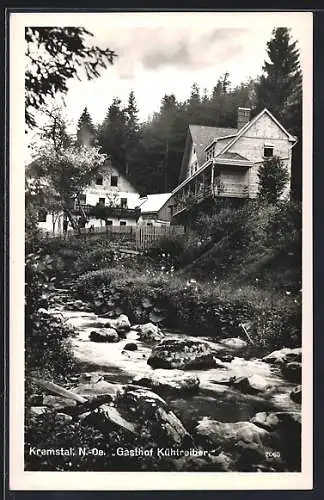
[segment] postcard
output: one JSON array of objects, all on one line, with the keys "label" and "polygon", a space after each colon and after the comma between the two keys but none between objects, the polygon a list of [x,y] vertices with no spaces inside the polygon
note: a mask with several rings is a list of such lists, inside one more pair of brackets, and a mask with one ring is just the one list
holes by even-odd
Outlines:
[{"label": "postcard", "polygon": [[16,490],[151,490],[312,489],[312,81],[313,21],[311,12],[189,12],[63,12],[10,13],[10,488]]}]

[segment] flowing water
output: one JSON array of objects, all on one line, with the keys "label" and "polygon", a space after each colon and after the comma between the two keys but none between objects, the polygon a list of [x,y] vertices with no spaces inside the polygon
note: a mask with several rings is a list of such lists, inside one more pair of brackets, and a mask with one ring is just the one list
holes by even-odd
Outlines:
[{"label": "flowing water", "polygon": [[[173,410],[189,429],[205,416],[216,420],[225,422],[244,421],[248,420],[260,411],[300,411],[300,406],[290,399],[289,394],[292,389],[293,385],[285,381],[281,375],[279,369],[258,359],[258,350],[242,349],[230,350],[226,347],[226,352],[233,354],[235,358],[223,368],[214,368],[206,370],[186,370],[186,373],[192,373],[198,376],[200,380],[200,389],[198,394],[193,396],[186,396],[171,394],[163,395]],[[61,311],[68,323],[74,326],[78,334],[73,340],[73,348],[74,354],[79,364],[80,371],[90,373],[100,373],[108,382],[131,383],[135,375],[143,375],[153,370],[146,362],[151,352],[151,346],[138,340],[138,334],[134,331],[130,331],[125,338],[116,343],[97,343],[89,340],[89,335],[99,318],[95,314],[75,311]],[[240,376],[259,375],[272,386],[272,390],[263,392],[258,395],[251,395],[243,394],[238,390],[219,383],[221,375],[232,376]],[[185,338],[197,338],[179,332],[165,331],[166,336]],[[124,351],[124,345],[130,341],[136,341],[139,350],[133,351]],[[203,340],[209,342],[214,351],[222,350],[223,353],[225,347],[203,336]],[[265,354],[260,352],[260,358]]]}]

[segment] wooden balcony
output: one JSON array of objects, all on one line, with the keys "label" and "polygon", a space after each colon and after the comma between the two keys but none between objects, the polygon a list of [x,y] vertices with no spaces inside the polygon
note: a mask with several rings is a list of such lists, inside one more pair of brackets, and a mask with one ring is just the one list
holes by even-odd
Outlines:
[{"label": "wooden balcony", "polygon": [[249,190],[247,184],[239,183],[221,183],[217,186],[214,186],[214,190],[209,186],[207,187],[199,188],[196,193],[188,193],[178,194],[174,201],[173,216],[174,217],[187,210],[194,204],[199,204],[204,200],[211,197],[245,198],[249,198]]},{"label": "wooden balcony", "polygon": [[247,184],[239,183],[227,183],[221,182],[220,184],[214,187],[214,195],[218,197],[223,197],[244,198],[248,198],[249,196],[249,189]]},{"label": "wooden balcony", "polygon": [[193,205],[201,203],[205,199],[212,197],[212,190],[210,186],[206,186],[198,189],[196,193],[193,192],[181,194],[175,201],[173,211],[173,217],[188,209]]},{"label": "wooden balcony", "polygon": [[[107,207],[107,212],[108,218],[111,217],[121,219],[133,219],[138,220],[141,214],[140,208],[133,209],[121,207]],[[79,204],[81,205],[76,204],[74,209],[74,213],[78,215],[82,215],[82,211],[87,215],[91,214],[91,212],[94,208],[93,206],[84,204]]]}]

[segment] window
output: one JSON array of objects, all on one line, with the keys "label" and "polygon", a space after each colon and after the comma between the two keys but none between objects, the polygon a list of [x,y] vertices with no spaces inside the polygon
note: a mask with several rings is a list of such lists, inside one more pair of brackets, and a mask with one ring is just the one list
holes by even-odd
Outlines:
[{"label": "window", "polygon": [[106,222],[105,220],[106,226],[112,226],[113,225],[113,221],[111,220],[106,220]]},{"label": "window", "polygon": [[120,226],[126,226],[126,221],[120,221]]},{"label": "window", "polygon": [[121,208],[127,208],[127,198],[121,198],[120,203]]},{"label": "window", "polygon": [[85,206],[86,202],[86,196],[85,194],[81,194],[80,196],[79,194],[79,202],[82,206],[83,203]]},{"label": "window", "polygon": [[47,211],[44,209],[40,209],[38,212],[38,222],[46,222],[47,215]]},{"label": "window", "polygon": [[274,147],[272,146],[264,146],[264,155],[263,153],[264,158],[269,158],[273,157],[273,155]]},{"label": "window", "polygon": [[105,206],[105,198],[99,198],[99,204]]},{"label": "window", "polygon": [[98,175],[96,179],[96,185],[103,185],[103,177],[102,175]]},{"label": "window", "polygon": [[149,222],[148,221],[147,226],[153,226],[153,223]]},{"label": "window", "polygon": [[111,186],[113,187],[117,187],[118,183],[118,176],[116,176],[112,175],[111,178]]}]

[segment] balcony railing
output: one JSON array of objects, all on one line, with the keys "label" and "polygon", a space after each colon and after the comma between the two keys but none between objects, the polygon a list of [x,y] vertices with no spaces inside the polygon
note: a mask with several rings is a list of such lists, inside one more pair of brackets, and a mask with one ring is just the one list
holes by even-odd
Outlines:
[{"label": "balcony railing", "polygon": [[[103,205],[101,205],[107,209],[107,218],[112,217],[122,219],[122,218],[137,219],[141,216],[141,212],[140,208],[133,209],[121,207],[110,207]],[[83,212],[87,215],[91,214],[91,212],[95,207],[90,205],[82,204],[76,204],[74,210],[75,213],[80,214]]]},{"label": "balcony railing", "polygon": [[181,212],[189,208],[194,204],[200,203],[205,199],[210,197],[212,195],[212,191],[210,186],[206,186],[198,189],[196,193],[191,192],[179,197],[175,202],[173,212],[173,216],[175,216]]},{"label": "balcony railing", "polygon": [[214,190],[214,194],[215,196],[224,197],[230,197],[245,198],[249,197],[249,189],[247,184],[237,183],[230,183],[220,182],[219,184],[215,186]]},{"label": "balcony railing", "polygon": [[212,195],[216,197],[224,197],[247,198],[249,197],[249,192],[248,185],[240,183],[221,183],[214,187],[214,192],[210,186],[198,189],[197,193],[191,193],[182,195],[184,196],[179,196],[178,200],[175,201],[173,211],[173,217],[188,209],[194,204],[202,202],[204,199],[208,198]]}]

